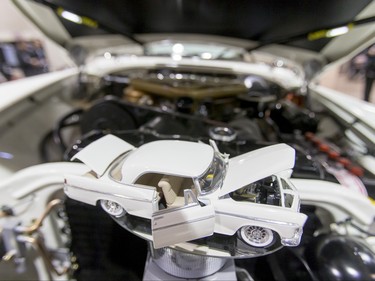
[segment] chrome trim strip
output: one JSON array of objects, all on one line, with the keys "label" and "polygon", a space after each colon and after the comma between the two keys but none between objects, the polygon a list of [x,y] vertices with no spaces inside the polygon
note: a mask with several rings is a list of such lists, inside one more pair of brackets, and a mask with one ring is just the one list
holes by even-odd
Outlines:
[{"label": "chrome trim strip", "polygon": [[285,237],[281,239],[281,241],[282,245],[287,246],[298,246],[300,243],[302,236],[303,232],[303,228],[301,228],[296,230],[292,238],[285,238]]},{"label": "chrome trim strip", "polygon": [[229,213],[217,211],[215,209],[215,213],[218,214],[234,217],[238,217],[241,218],[248,220],[252,220],[262,222],[279,225],[284,225],[292,227],[299,227],[299,225],[295,223],[290,223],[278,221],[266,219],[256,218],[257,217],[252,217],[241,215],[236,215]]},{"label": "chrome trim strip", "polygon": [[205,216],[207,217],[197,218],[199,219],[190,220],[174,224],[172,224],[170,225],[157,228],[153,228],[153,231],[161,230],[177,226],[186,224],[190,224],[193,223],[210,219],[216,217],[214,216]]},{"label": "chrome trim strip", "polygon": [[[147,202],[151,203],[154,201],[152,200],[151,200],[140,198],[131,197],[118,194],[111,193],[98,191],[95,191],[80,187],[75,186],[70,184],[68,184],[64,187],[69,186],[73,188],[82,190],[88,192],[97,193],[105,195],[108,195],[121,198],[123,199],[134,200],[134,201]],[[69,191],[68,192],[69,194]]]}]

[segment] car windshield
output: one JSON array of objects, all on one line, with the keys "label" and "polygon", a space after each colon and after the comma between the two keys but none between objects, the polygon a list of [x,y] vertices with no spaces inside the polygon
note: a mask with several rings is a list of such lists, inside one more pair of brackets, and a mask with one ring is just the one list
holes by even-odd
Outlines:
[{"label": "car windshield", "polygon": [[243,56],[246,52],[243,48],[222,44],[214,43],[187,42],[183,41],[163,40],[165,41],[160,41],[149,43],[145,45],[145,54],[153,56],[170,56],[174,59],[178,60],[184,58],[193,58],[205,60],[213,60],[217,59],[226,60],[243,60]]},{"label": "car windshield", "polygon": [[199,184],[201,193],[204,194],[212,193],[216,190],[221,187],[226,171],[226,163],[223,157],[220,153],[217,152],[216,151],[212,162],[211,165],[205,173],[200,177],[198,179]]}]

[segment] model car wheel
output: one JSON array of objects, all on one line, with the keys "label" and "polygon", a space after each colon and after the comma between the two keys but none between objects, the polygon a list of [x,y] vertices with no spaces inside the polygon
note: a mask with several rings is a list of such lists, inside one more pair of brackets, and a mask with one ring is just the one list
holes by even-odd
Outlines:
[{"label": "model car wheel", "polygon": [[244,242],[252,246],[257,247],[264,247],[268,246],[272,243],[274,239],[274,235],[272,230],[265,228],[257,226],[245,226],[240,229],[240,236]]},{"label": "model car wheel", "polygon": [[110,200],[100,200],[100,203],[101,207],[109,214],[118,217],[122,216],[125,212],[124,208],[122,207],[117,203]]}]

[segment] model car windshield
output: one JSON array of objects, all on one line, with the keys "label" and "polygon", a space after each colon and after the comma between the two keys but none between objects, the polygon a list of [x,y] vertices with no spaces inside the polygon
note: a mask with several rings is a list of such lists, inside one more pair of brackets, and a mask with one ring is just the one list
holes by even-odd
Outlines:
[{"label": "model car windshield", "polygon": [[215,152],[213,160],[210,167],[208,169],[202,176],[198,178],[200,189],[201,194],[206,194],[214,192],[216,190],[222,186],[223,180],[225,176],[226,170],[226,163],[224,159],[220,153],[219,152]]},{"label": "model car windshield", "polygon": [[[294,199],[294,195],[293,195],[289,193],[293,190],[292,185],[289,181],[289,184],[286,180],[282,179],[281,178],[282,187],[284,190],[284,198],[285,206],[291,208],[293,204]],[[299,205],[298,208],[299,210]]]}]

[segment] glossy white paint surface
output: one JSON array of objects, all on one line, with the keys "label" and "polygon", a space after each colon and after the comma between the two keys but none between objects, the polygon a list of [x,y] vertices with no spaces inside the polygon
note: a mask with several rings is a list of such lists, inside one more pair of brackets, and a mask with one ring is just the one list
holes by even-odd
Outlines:
[{"label": "glossy white paint surface", "polygon": [[232,235],[243,226],[252,225],[268,228],[278,233],[282,239],[287,238],[292,238],[296,230],[304,225],[307,218],[305,214],[300,213],[287,208],[277,206],[273,206],[248,202],[237,202],[230,198],[218,200],[214,203],[216,216],[215,232],[228,235]]},{"label": "glossy white paint surface", "polygon": [[97,175],[102,176],[111,163],[118,157],[122,154],[133,149],[135,147],[130,144],[113,135],[108,134],[98,140],[93,142],[73,156],[72,159],[73,160],[77,159],[81,161],[93,170]]},{"label": "glossy white paint surface", "polygon": [[159,248],[204,237],[212,235],[214,231],[215,217],[214,209],[212,205],[202,207],[198,204],[194,206],[188,206],[174,211],[166,212],[161,211],[154,214],[152,218],[152,231],[154,247]]},{"label": "glossy white paint surface", "polygon": [[278,144],[276,145],[270,146],[246,153],[233,158],[229,159],[229,164],[222,188],[221,189],[219,197],[235,190],[265,177],[282,171],[291,169],[294,167],[295,157],[295,152],[293,148],[285,144]]},{"label": "glossy white paint surface", "polygon": [[129,155],[125,160],[122,167],[122,182],[127,183],[132,183],[141,175],[147,173],[155,173],[188,177],[196,177],[204,173],[211,163],[214,152],[212,147],[206,144],[191,142],[170,140],[165,140],[161,141],[156,141],[149,143],[143,145]]},{"label": "glossy white paint surface", "polygon": [[372,173],[375,174],[375,157],[374,157],[370,155],[366,155],[358,159],[358,162],[364,167]]},{"label": "glossy white paint surface", "polygon": [[[207,236],[214,232],[226,235],[232,235],[243,226],[256,226],[271,229],[279,235],[283,244],[285,238],[298,246],[300,237],[295,235],[300,232],[308,216],[298,212],[299,196],[291,189],[287,191],[294,196],[293,208],[284,207],[283,203],[279,206],[257,203],[249,201],[236,201],[229,197],[222,196],[258,180],[271,175],[278,177],[290,177],[290,170],[294,164],[294,149],[285,144],[278,144],[253,151],[230,159],[226,174],[221,174],[225,178],[223,188],[208,194],[198,196],[198,200],[205,205],[187,203],[177,206],[168,206],[164,209],[159,210],[158,200],[163,196],[165,191],[156,190],[156,186],[145,186],[132,184],[141,174],[155,173],[186,177],[197,177],[205,172],[213,160],[214,150],[211,146],[201,143],[171,140],[156,141],[145,144],[130,152],[125,158],[121,168],[122,177],[121,182],[114,180],[110,175],[112,159],[117,157],[121,150],[107,159],[101,153],[107,149],[123,146],[128,149],[127,143],[111,135],[107,135],[83,149],[80,153],[89,157],[91,163],[103,161],[108,165],[102,169],[105,175],[97,178],[90,173],[82,176],[72,175],[66,175],[65,192],[69,197],[88,204],[95,205],[101,200],[110,200],[122,206],[127,213],[144,218],[152,219],[152,240],[157,248],[171,245]],[[279,189],[281,202],[283,202],[283,190]],[[179,193],[178,199],[185,200]]]},{"label": "glossy white paint surface", "polygon": [[70,68],[65,70],[48,73],[26,78],[20,80],[12,81],[0,84],[0,112],[23,100],[46,87],[49,87],[55,83],[70,77],[78,75],[78,70],[75,68]]},{"label": "glossy white paint surface", "polygon": [[319,99],[326,106],[333,110],[342,110],[338,113],[344,116],[345,112],[349,113],[353,121],[356,119],[358,119],[373,129],[375,129],[375,105],[372,104],[359,99],[328,88],[323,86],[315,85],[310,85],[310,87],[313,91],[314,97]]},{"label": "glossy white paint surface", "polygon": [[[290,179],[299,192],[302,204],[311,205],[318,205],[330,209],[333,207],[337,209],[338,219],[344,219],[348,217],[353,217],[354,219],[362,224],[369,225],[374,221],[375,215],[375,207],[368,198],[362,194],[335,183],[317,180],[299,179]],[[335,215],[335,212],[331,213]]]},{"label": "glossy white paint surface", "polygon": [[[55,162],[57,163],[49,163],[32,166],[19,171],[3,179],[0,184],[0,191],[5,193],[1,196],[3,199],[10,195],[14,200],[19,200],[41,190],[48,185],[59,184],[64,184],[64,174],[69,173],[82,174],[88,172],[89,168],[83,164],[77,163]],[[1,203],[4,200],[0,200]]]},{"label": "glossy white paint surface", "polygon": [[147,218],[151,218],[153,211],[153,203],[156,199],[156,189],[151,187],[146,187],[124,184],[109,180],[105,177],[99,180],[92,176],[88,175],[83,176],[67,175],[65,177],[66,182],[64,190],[68,197],[92,205],[96,205],[99,200],[110,200],[115,202],[122,206],[125,210],[127,212],[134,215]]}]

